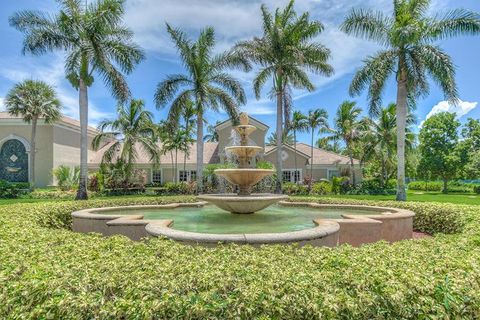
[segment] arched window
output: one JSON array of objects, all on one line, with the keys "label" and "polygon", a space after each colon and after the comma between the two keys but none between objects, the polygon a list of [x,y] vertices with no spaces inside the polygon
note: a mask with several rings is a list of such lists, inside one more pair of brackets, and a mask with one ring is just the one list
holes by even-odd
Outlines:
[{"label": "arched window", "polygon": [[1,143],[0,154],[0,179],[6,180],[12,182],[28,182],[28,177],[29,165],[27,148],[26,141],[22,141],[16,138],[10,138],[5,140]]}]

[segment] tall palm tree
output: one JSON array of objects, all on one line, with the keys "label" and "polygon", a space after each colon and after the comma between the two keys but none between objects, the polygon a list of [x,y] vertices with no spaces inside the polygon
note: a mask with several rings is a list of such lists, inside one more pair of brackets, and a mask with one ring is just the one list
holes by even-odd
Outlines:
[{"label": "tall palm tree", "polygon": [[87,135],[88,121],[88,88],[92,86],[95,74],[99,75],[115,97],[121,101],[126,101],[130,95],[129,89],[124,74],[129,74],[144,57],[143,51],[132,41],[133,33],[123,25],[124,5],[124,0],[99,0],[88,4],[80,0],[59,1],[60,11],[53,15],[36,11],[23,11],[15,13],[10,19],[10,24],[17,29],[24,33],[23,52],[40,55],[50,51],[59,50],[65,55],[65,70],[67,77],[71,84],[79,93],[80,137],[80,181],[76,199],[87,199],[88,157],[88,139]]},{"label": "tall palm tree", "polygon": [[344,141],[350,162],[350,176],[351,182],[354,186],[356,183],[356,179],[354,167],[353,151],[354,145],[362,136],[365,128],[365,123],[359,119],[362,110],[356,106],[356,103],[352,101],[344,101],[337,110],[334,120],[334,128],[328,128],[322,131],[330,135],[324,138],[329,141]]},{"label": "tall palm tree", "polygon": [[46,123],[52,123],[60,119],[61,115],[61,104],[54,89],[43,81],[27,80],[17,84],[8,92],[5,100],[6,110],[11,114],[15,116],[21,116],[26,123],[31,123],[31,150],[29,155],[30,159],[29,178],[31,189],[35,188],[35,165],[36,143],[36,134],[38,119],[43,118]]},{"label": "tall palm tree", "polygon": [[[277,8],[274,13],[270,13],[265,5],[261,5],[263,22],[263,34],[260,38],[256,38],[236,44],[233,51],[239,55],[245,57],[260,67],[259,71],[256,75],[253,83],[256,99],[260,98],[262,88],[270,78],[273,84],[271,94],[276,100],[277,111],[276,116],[277,156],[276,163],[277,175],[276,192],[281,194],[282,172],[282,142],[282,134],[284,122],[285,104],[290,98],[289,91],[290,87],[297,89],[306,89],[310,91],[315,89],[306,71],[327,76],[333,75],[333,69],[327,62],[330,57],[330,50],[318,42],[311,40],[320,34],[325,29],[319,21],[311,21],[308,11],[298,16],[293,7],[295,2],[291,0],[283,10]],[[285,122],[289,121],[287,115]]]},{"label": "tall palm tree", "polygon": [[216,126],[221,122],[219,121],[217,121],[215,125],[208,125],[207,128],[207,133],[204,137],[204,141],[207,142],[218,142],[219,138],[218,133],[216,130]]},{"label": "tall palm tree", "polygon": [[291,121],[290,122],[289,129],[293,131],[293,136],[294,152],[295,154],[294,159],[294,163],[295,171],[296,173],[298,169],[297,162],[297,138],[296,133],[299,132],[303,132],[307,130],[308,128],[307,118],[304,114],[297,110],[293,112]]},{"label": "tall palm tree", "polygon": [[311,146],[310,167],[310,171],[309,188],[311,189],[312,184],[313,180],[313,159],[314,139],[315,131],[320,128],[323,131],[328,128],[328,115],[326,110],[322,109],[315,109],[313,110],[309,110],[306,121],[307,125],[311,132]]},{"label": "tall palm tree", "polygon": [[418,97],[428,94],[429,86],[427,75],[431,76],[440,86],[447,100],[453,103],[458,103],[458,94],[455,78],[455,67],[449,55],[439,47],[434,45],[435,41],[460,35],[472,35],[480,33],[480,16],[476,13],[460,9],[450,11],[442,16],[428,17],[431,0],[393,0],[394,9],[391,17],[386,16],[381,12],[377,12],[360,9],[352,10],[342,25],[342,30],[348,34],[377,42],[386,48],[373,56],[369,57],[364,61],[364,65],[355,75],[350,87],[350,95],[358,95],[367,87],[371,113],[376,113],[381,105],[381,97],[390,76],[394,74],[396,78],[397,90],[397,157],[398,161],[397,170],[397,194],[396,199],[402,201],[406,200],[405,183],[405,129],[409,103],[412,107]]},{"label": "tall palm tree", "polygon": [[94,150],[98,150],[107,142],[113,142],[104,153],[102,159],[102,164],[108,164],[119,160],[126,164],[126,177],[130,178],[133,166],[138,158],[138,147],[149,155],[152,161],[156,164],[159,162],[159,152],[155,136],[155,127],[153,123],[153,115],[144,109],[144,101],[132,99],[127,105],[119,105],[117,108],[118,119],[101,121],[98,128],[101,132],[92,139],[92,146]]},{"label": "tall palm tree", "polygon": [[[372,155],[379,160],[381,165],[380,184],[383,189],[384,184],[390,177],[389,172],[392,166],[396,163],[395,158],[396,147],[397,143],[396,138],[397,134],[396,121],[396,106],[393,102],[386,107],[380,109],[378,116],[373,120],[368,119],[368,129],[365,134],[366,146],[364,153],[367,155]],[[407,149],[411,148],[414,144],[415,136],[411,127],[415,122],[414,117],[409,113],[406,119],[406,145]]]},{"label": "tall palm tree", "polygon": [[171,100],[170,114],[180,114],[186,101],[190,100],[194,102],[196,111],[197,130],[197,153],[196,157],[197,167],[197,192],[201,193],[203,189],[203,130],[204,114],[208,108],[217,111],[222,108],[235,120],[238,116],[238,106],[246,102],[245,93],[240,82],[224,71],[228,68],[235,67],[241,67],[245,70],[249,70],[249,66],[240,58],[227,53],[214,55],[215,38],[213,28],[208,27],[201,32],[197,40],[193,42],[187,38],[186,34],[179,29],[175,29],[167,24],[167,30],[176,46],[186,71],[184,74],[172,74],[158,84],[155,95],[155,101],[157,108],[164,108]]}]

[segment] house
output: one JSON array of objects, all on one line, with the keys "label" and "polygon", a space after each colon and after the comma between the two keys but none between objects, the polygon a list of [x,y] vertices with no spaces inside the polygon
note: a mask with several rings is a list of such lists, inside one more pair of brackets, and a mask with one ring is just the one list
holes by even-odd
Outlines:
[{"label": "house", "polygon": [[[80,129],[78,120],[63,116],[59,121],[53,124],[47,124],[41,120],[38,122],[35,178],[37,186],[46,186],[56,184],[52,175],[52,170],[61,165],[78,166],[80,161]],[[302,182],[304,177],[310,175],[310,163],[313,162],[313,180],[328,179],[341,175],[349,170],[349,158],[338,154],[314,147],[312,158],[310,145],[298,142],[296,152],[293,147],[287,145],[282,148],[283,170],[283,180],[291,182]],[[31,126],[18,117],[14,117],[5,112],[0,112],[0,179],[27,182],[28,180]],[[140,146],[136,146],[138,153],[138,158],[135,165],[136,169],[143,169],[146,173],[147,182],[162,183],[173,181],[191,181],[196,179],[196,143],[192,145],[186,157],[181,151],[177,153],[177,170],[175,170],[175,156],[168,153],[161,156],[159,165],[155,166],[148,155]],[[225,147],[238,144],[238,137],[233,129],[233,124],[231,120],[227,120],[215,126],[219,137],[219,142],[204,142],[203,165],[224,163],[230,160],[231,155],[225,152]],[[277,150],[276,146],[265,146],[265,139],[269,126],[250,116],[250,124],[257,127],[256,131],[251,134],[249,143],[263,147],[264,151],[253,160],[252,167],[258,159],[276,163]],[[89,170],[94,171],[99,169],[103,155],[113,141],[107,141],[99,150],[94,151],[91,146],[91,141],[98,132],[94,127],[88,127],[89,149]],[[361,181],[361,172],[358,160],[353,160],[357,178]]]}]

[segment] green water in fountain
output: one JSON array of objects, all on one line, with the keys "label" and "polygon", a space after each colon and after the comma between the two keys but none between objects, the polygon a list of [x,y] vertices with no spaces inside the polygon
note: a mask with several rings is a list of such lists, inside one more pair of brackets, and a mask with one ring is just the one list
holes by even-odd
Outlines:
[{"label": "green water in fountain", "polygon": [[175,221],[172,228],[178,230],[202,233],[231,234],[248,233],[277,233],[302,230],[314,227],[313,219],[323,218],[340,219],[342,214],[357,215],[366,215],[375,213],[369,210],[326,208],[288,207],[275,205],[253,214],[232,214],[221,210],[214,206],[209,205],[202,207],[187,207],[172,209],[127,210],[109,211],[108,214],[140,214],[144,215],[144,219],[157,220],[167,219]]}]

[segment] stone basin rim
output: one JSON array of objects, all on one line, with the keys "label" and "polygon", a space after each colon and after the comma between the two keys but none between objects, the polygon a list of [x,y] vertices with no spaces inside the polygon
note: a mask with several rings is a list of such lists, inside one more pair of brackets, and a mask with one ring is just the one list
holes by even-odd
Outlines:
[{"label": "stone basin rim", "polygon": [[[193,203],[175,203],[163,205],[141,205],[95,208],[83,209],[72,213],[72,217],[77,219],[98,220],[104,221],[108,225],[143,225],[148,234],[155,237],[165,237],[172,240],[189,243],[218,243],[258,244],[293,243],[318,239],[326,237],[339,231],[340,227],[337,219],[314,219],[315,227],[302,230],[278,233],[258,233],[250,234],[246,233],[230,234],[218,234],[200,233],[178,230],[171,228],[175,220],[143,220],[143,215],[132,212],[132,215],[104,214],[110,211],[121,210],[164,209],[173,209],[181,207],[202,207],[208,203],[204,202],[195,202]],[[374,212],[372,215],[341,215],[352,222],[361,222],[367,220],[401,219],[410,218],[415,215],[412,211],[404,209],[362,205],[323,204],[304,202],[298,202],[282,201],[278,204],[288,206],[310,206],[313,208],[336,208],[370,210]]]}]

